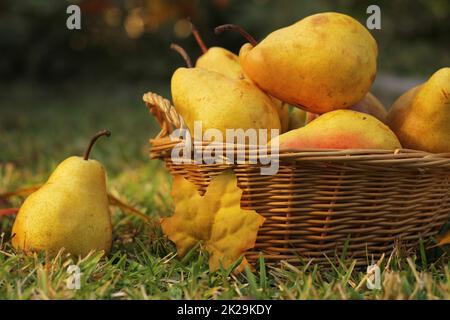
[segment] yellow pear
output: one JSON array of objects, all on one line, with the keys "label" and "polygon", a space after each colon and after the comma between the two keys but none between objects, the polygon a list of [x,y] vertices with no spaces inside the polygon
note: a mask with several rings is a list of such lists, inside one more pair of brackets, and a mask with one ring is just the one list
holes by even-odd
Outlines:
[{"label": "yellow pear", "polygon": [[[250,83],[254,84],[244,73],[239,62],[239,57],[227,49],[220,47],[215,47],[207,48],[200,34],[195,25],[191,23],[193,34],[198,44],[202,51],[202,55],[196,61],[195,67],[202,68],[210,71],[214,71],[230,78],[249,81]],[[270,97],[278,113],[281,124],[281,133],[288,131],[289,119],[289,114],[288,105],[275,98]]]},{"label": "yellow pear", "polygon": [[398,131],[402,124],[408,111],[414,97],[419,89],[420,89],[421,85],[417,85],[406,92],[399,97],[393,104],[390,109],[388,113],[386,122],[390,128],[394,131]]},{"label": "yellow pear", "polygon": [[405,148],[420,150],[436,153],[444,152],[442,153],[450,152],[450,67],[445,67],[434,73],[425,83],[410,90],[400,97],[392,106],[388,116],[388,122],[392,129],[397,135]]},{"label": "yellow pear", "polygon": [[[230,78],[235,79],[245,80],[253,84],[253,82],[247,77],[245,75],[239,63],[238,56],[231,52],[223,48],[217,47],[211,47],[198,59],[195,66],[201,68],[211,71],[214,71]],[[288,105],[275,98],[269,96],[277,111],[281,124],[281,132],[285,132],[288,130],[289,114]]]},{"label": "yellow pear", "polygon": [[225,140],[226,134],[226,129],[267,129],[270,136],[270,129],[282,129],[277,109],[271,98],[250,82],[245,80],[232,78],[217,72],[201,68],[194,68],[187,53],[179,46],[172,44],[171,48],[178,52],[184,59],[189,68],[180,68],[175,71],[172,77],[171,83],[172,99],[176,109],[186,122],[188,128],[195,139],[195,122],[201,122],[202,130],[215,129],[220,131]]},{"label": "yellow pear", "polygon": [[[240,29],[234,28],[245,35],[250,43],[244,45],[241,49],[239,56],[241,65],[246,75],[254,81],[259,87],[272,96],[290,104],[299,106],[309,112],[321,114],[337,109],[345,109],[361,100],[369,90],[376,76],[376,62],[378,51],[376,42],[366,28],[350,16],[333,12],[317,14],[307,17],[292,25],[275,31],[270,34],[259,44]],[[216,28],[217,32],[232,28],[228,25]]]},{"label": "yellow pear", "polygon": [[[364,98],[359,102],[352,106],[347,109],[360,112],[374,116],[376,118],[382,122],[386,124],[387,122],[387,112],[384,106],[372,93],[368,92]],[[308,112],[307,113],[305,122],[308,123],[320,116],[320,115]]]},{"label": "yellow pear", "polygon": [[269,129],[276,129],[280,130],[281,126],[277,111],[270,98],[253,85],[247,81],[229,78],[219,73],[200,68],[178,68],[173,75],[171,83],[172,96],[175,107],[185,121],[191,133],[194,133],[194,121],[201,121],[203,130],[212,129],[219,129],[225,138],[226,129]]},{"label": "yellow pear", "polygon": [[246,78],[240,65],[238,56],[226,49],[219,47],[211,47],[201,56],[197,59],[195,66],[199,68],[202,68],[219,73],[234,79],[246,79]]},{"label": "yellow pear", "polygon": [[97,138],[104,135],[110,135],[109,130],[98,133],[92,140],[86,152],[84,157],[71,157],[62,162],[55,170],[47,181],[40,189],[29,196],[20,209],[13,226],[12,233],[12,244],[14,248],[27,252],[32,251],[45,251],[53,255],[63,248],[74,256],[85,256],[92,250],[99,251],[103,250],[106,254],[111,250],[112,228],[106,186],[106,175],[103,166],[97,161],[88,159],[90,151]]},{"label": "yellow pear", "polygon": [[283,134],[279,136],[279,144],[280,148],[284,148],[297,150],[308,149],[376,149],[393,150],[401,148],[401,144],[393,132],[385,125],[373,116],[350,110],[337,110],[322,115],[302,128],[296,129]]},{"label": "yellow pear", "polygon": [[374,95],[372,93],[368,92],[363,99],[348,109],[351,110],[360,112],[371,115],[379,120],[384,123],[386,123],[387,113],[386,109],[379,99]]}]

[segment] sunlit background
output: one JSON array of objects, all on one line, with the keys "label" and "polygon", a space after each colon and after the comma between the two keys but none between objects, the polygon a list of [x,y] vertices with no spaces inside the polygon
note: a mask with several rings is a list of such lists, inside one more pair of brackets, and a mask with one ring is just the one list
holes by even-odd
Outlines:
[{"label": "sunlit background", "polygon": [[[326,11],[336,11],[349,14],[364,24],[367,18],[366,10],[369,4],[379,4],[382,14],[382,29],[371,31],[379,45],[379,70],[373,90],[387,106],[403,91],[426,78],[441,66],[450,66],[450,2],[446,0],[344,1],[238,0],[87,0],[81,1],[37,0],[1,0],[0,8],[0,161],[39,167],[43,156],[51,153],[57,161],[65,154],[80,150],[87,139],[85,135],[101,127],[110,127],[116,134],[114,147],[110,146],[103,159],[119,170],[120,164],[114,165],[111,154],[121,153],[127,164],[137,160],[142,161],[147,155],[147,140],[158,130],[141,101],[142,93],[151,90],[170,97],[170,76],[177,67],[185,64],[180,57],[169,49],[170,43],[175,42],[185,47],[194,60],[202,53],[192,37],[188,17],[197,25],[208,46],[219,45],[236,52],[244,42],[239,35],[228,33],[218,36],[214,35],[213,27],[226,23],[240,24],[257,39],[262,39],[272,30],[289,25],[310,14]],[[82,30],[67,30],[66,25],[66,7],[71,4],[80,5],[82,13]]]}]

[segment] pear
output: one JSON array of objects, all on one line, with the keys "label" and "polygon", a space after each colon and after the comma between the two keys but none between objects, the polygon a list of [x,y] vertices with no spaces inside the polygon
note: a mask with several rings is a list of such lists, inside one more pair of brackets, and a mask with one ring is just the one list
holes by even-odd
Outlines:
[{"label": "pear", "polygon": [[[314,14],[305,18],[290,26],[274,31],[258,44],[254,39],[234,26],[235,30],[240,31],[250,42],[242,47],[239,56],[241,65],[245,73],[249,77],[263,90],[272,96],[313,113],[322,114],[337,109],[345,109],[361,100],[369,90],[376,76],[376,63],[378,52],[376,41],[364,26],[350,16],[333,12]],[[230,24],[215,29],[218,32],[231,28]]]},{"label": "pear", "polygon": [[98,138],[105,135],[110,136],[110,131],[101,131],[92,139],[84,157],[70,157],[59,164],[46,183],[38,190],[29,196],[20,209],[13,226],[12,233],[12,244],[14,248],[27,252],[32,251],[44,251],[53,256],[63,248],[74,256],[86,256],[91,250],[109,252],[111,247],[112,229],[106,186],[106,177],[104,168],[98,161],[88,159],[91,148]]},{"label": "pear", "polygon": [[[245,75],[239,62],[238,56],[224,48],[216,47],[210,47],[208,51],[198,58],[195,64],[196,68],[202,68],[210,71],[214,71],[232,79],[244,80],[254,85],[254,83]],[[269,96],[269,97],[277,111],[281,124],[281,132],[285,132],[288,130],[289,120],[289,112],[288,105],[279,100]]]},{"label": "pear", "polygon": [[387,113],[386,109],[379,99],[372,93],[368,92],[364,98],[359,102],[349,108],[351,110],[360,112],[374,116],[376,118],[385,124],[387,121]]},{"label": "pear", "polygon": [[225,139],[226,129],[268,129],[270,135],[270,129],[276,129],[280,130],[281,126],[277,111],[269,97],[247,81],[232,79],[219,73],[199,68],[178,68],[173,75],[171,83],[172,98],[176,109],[184,119],[191,133],[194,133],[194,121],[201,121],[203,130],[212,129],[219,129]]},{"label": "pear", "polygon": [[[238,56],[231,52],[223,48],[217,47],[211,47],[203,55],[199,57],[195,65],[198,68],[202,68],[207,70],[216,72],[233,79],[244,80],[254,85],[252,81],[247,77],[245,75],[239,63]],[[288,130],[289,118],[289,114],[288,105],[275,98],[269,96],[269,97],[277,111],[281,124],[281,132],[285,132]]]},{"label": "pear", "polygon": [[[230,78],[249,81],[250,83],[254,84],[251,79],[246,76],[239,62],[239,57],[231,51],[221,47],[215,47],[207,48],[198,30],[195,25],[191,22],[192,31],[197,42],[202,51],[202,55],[196,61],[195,67],[205,69],[210,71],[214,71]],[[270,97],[278,113],[281,124],[281,133],[288,131],[289,119],[289,114],[288,105],[275,98]]]},{"label": "pear", "polygon": [[401,145],[398,139],[392,131],[384,124],[373,116],[350,110],[337,110],[322,115],[302,128],[296,129],[283,134],[279,136],[279,147],[296,150],[309,149],[376,149],[391,150],[400,149]]},{"label": "pear", "polygon": [[187,54],[181,47],[173,44],[170,46],[184,57],[188,68],[180,68],[175,71],[172,77],[171,83],[172,99],[176,109],[184,119],[191,133],[194,134],[194,121],[201,121],[203,131],[217,128],[226,139],[226,129],[267,129],[269,135],[271,129],[282,129],[277,109],[270,97],[264,93],[249,81],[229,77],[221,73],[201,68],[193,67]]},{"label": "pear", "polygon": [[388,123],[392,129],[398,136],[404,147],[406,148],[436,153],[445,153],[450,152],[450,67],[445,67],[434,73],[426,82],[419,86],[413,88],[400,97],[392,106],[388,116]]},{"label": "pear", "polygon": [[[376,118],[382,122],[386,124],[387,122],[387,112],[384,106],[373,94],[369,92],[361,101],[347,109],[350,110],[356,111],[374,116]],[[308,112],[306,116],[305,122],[308,123],[320,116],[320,115]]]},{"label": "pear", "polygon": [[239,63],[239,59],[237,55],[228,50],[224,48],[218,47],[211,47],[201,56],[197,59],[195,66],[199,68],[203,68],[207,70],[214,71],[221,74],[234,79],[248,79],[243,72],[242,68]]},{"label": "pear", "polygon": [[417,85],[401,95],[392,105],[388,113],[386,122],[389,127],[394,131],[396,131],[400,133],[399,130],[403,122],[411,104],[417,92],[421,87],[421,85]]}]

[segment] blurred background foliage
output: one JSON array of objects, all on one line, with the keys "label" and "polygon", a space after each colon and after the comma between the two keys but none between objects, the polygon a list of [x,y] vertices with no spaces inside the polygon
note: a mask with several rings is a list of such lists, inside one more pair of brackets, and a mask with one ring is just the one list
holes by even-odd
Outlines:
[{"label": "blurred background foliage", "polygon": [[[239,35],[231,33],[215,36],[213,30],[215,26],[226,23],[240,24],[259,40],[275,29],[289,25],[308,15],[325,11],[337,11],[351,15],[364,24],[368,16],[366,9],[371,3],[381,6],[382,29],[371,31],[379,45],[379,71],[373,91],[387,106],[401,93],[429,76],[440,67],[450,65],[450,0],[388,0],[382,1],[342,0],[244,0],[81,0],[77,1],[45,0],[0,0],[0,163],[13,163],[20,167],[29,167],[44,174],[67,155],[81,152],[89,136],[99,129],[110,128],[113,132],[112,142],[98,146],[97,157],[106,163],[111,171],[119,173],[127,166],[137,165],[148,159],[148,140],[159,128],[147,113],[141,99],[143,93],[150,90],[170,98],[170,76],[177,67],[185,64],[180,57],[169,49],[170,42],[175,42],[185,47],[194,60],[201,54],[193,38],[187,16],[197,25],[207,44],[223,46],[237,53],[244,41]],[[67,30],[67,6],[75,3],[81,7],[81,30]]]},{"label": "blurred background foliage", "polygon": [[[190,17],[198,25],[208,44],[224,46],[237,52],[244,41],[237,35],[228,34],[218,37],[212,32],[215,26],[225,23],[240,24],[259,40],[273,30],[293,23],[303,17],[320,11],[336,11],[350,14],[364,24],[367,18],[366,9],[370,4],[378,4],[382,11],[382,29],[372,31],[380,47],[379,69],[404,75],[428,75],[441,66],[449,64],[450,30],[450,2],[446,0],[413,0],[377,1],[343,0],[334,1],[324,0],[307,1],[273,0],[110,0],[61,1],[57,0],[1,0],[0,5],[0,73],[2,81],[13,81],[26,78],[43,82],[57,82],[83,79],[96,80],[113,79],[117,81],[168,81],[173,70],[182,63],[176,54],[169,51],[169,44],[176,41],[187,48],[194,58],[201,54],[190,34],[190,26],[185,18]],[[69,31],[66,27],[66,9],[69,4],[79,4],[82,12],[82,30]]]}]

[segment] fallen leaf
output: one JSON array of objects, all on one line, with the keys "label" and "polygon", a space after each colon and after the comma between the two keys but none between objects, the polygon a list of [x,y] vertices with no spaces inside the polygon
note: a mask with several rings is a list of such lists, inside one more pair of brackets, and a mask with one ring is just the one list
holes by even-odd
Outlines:
[{"label": "fallen leaf", "polygon": [[[259,228],[265,219],[253,210],[244,210],[239,206],[242,195],[242,190],[238,188],[236,176],[232,171],[228,170],[212,179],[204,195],[200,195],[195,185],[180,176],[175,176],[173,181],[172,194],[175,205],[175,211],[172,217],[162,219],[161,223],[164,234],[176,244],[178,255],[183,256],[199,242],[203,243],[210,256],[209,267],[211,271],[217,270],[222,265],[225,269],[234,262],[248,250],[254,247]],[[242,263],[246,264],[245,257]]]}]

